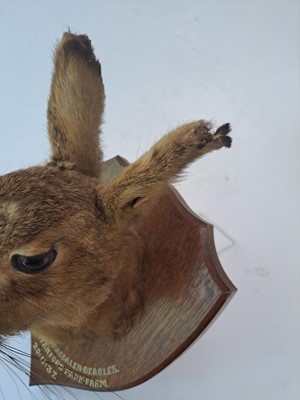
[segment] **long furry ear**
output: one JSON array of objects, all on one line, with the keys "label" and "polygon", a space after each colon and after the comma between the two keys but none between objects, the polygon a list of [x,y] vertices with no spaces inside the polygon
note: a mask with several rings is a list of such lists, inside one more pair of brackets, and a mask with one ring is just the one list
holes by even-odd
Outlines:
[{"label": "long furry ear", "polygon": [[100,173],[102,157],[99,140],[99,131],[104,109],[105,92],[102,80],[100,63],[95,57],[89,38],[85,35],[76,35],[66,31],[56,47],[54,58],[54,68],[48,107],[48,132],[52,150],[51,163],[61,167],[75,169],[88,176],[99,177]]},{"label": "long furry ear", "polygon": [[174,182],[182,173],[187,166],[205,154],[218,149],[231,146],[230,127],[228,123],[221,126],[214,132],[211,123],[201,120],[180,126],[163,137],[147,152],[136,161],[121,171],[119,175],[110,183],[98,188],[98,193],[99,203],[107,217],[119,223],[127,224],[128,220],[131,216],[137,215],[139,211],[139,205],[151,198],[158,196],[165,190],[168,184]]}]

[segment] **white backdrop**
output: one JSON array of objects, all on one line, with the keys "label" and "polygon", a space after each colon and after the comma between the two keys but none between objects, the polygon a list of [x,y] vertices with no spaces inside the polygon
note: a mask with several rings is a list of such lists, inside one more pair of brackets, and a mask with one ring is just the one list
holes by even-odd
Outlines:
[{"label": "white backdrop", "polygon": [[[227,308],[203,336],[177,360],[153,379],[133,389],[118,393],[126,400],[148,399],[167,400],[295,400],[300,398],[300,320],[299,305],[300,191],[299,187],[300,65],[300,2],[291,0],[193,0],[94,0],[11,1],[0,0],[0,102],[0,174],[43,162],[49,155],[45,112],[50,81],[52,46],[66,28],[90,36],[102,65],[107,97],[103,143],[106,159],[120,153],[131,162],[165,132],[179,123],[198,118],[211,119],[219,124],[230,121],[233,127],[233,147],[208,156],[191,167],[184,182],[176,186],[191,207],[223,230],[236,242],[230,249],[219,255],[227,273],[239,290]],[[17,381],[17,387],[4,368],[0,366],[0,398],[24,400],[43,397],[38,388],[28,389]],[[95,394],[73,391],[82,400],[98,398]],[[117,399],[116,394],[100,393],[102,399]],[[27,337],[19,342],[22,348],[29,350]],[[72,399],[72,395],[62,390],[61,398]],[[48,394],[52,400],[58,398],[58,394]]]}]

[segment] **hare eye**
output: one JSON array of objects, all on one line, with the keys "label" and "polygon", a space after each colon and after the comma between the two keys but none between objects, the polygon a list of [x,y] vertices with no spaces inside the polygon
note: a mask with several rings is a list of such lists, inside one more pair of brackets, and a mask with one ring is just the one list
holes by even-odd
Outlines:
[{"label": "hare eye", "polygon": [[47,268],[53,263],[57,255],[56,250],[52,249],[48,252],[40,255],[28,257],[26,256],[15,254],[11,260],[12,264],[18,271],[23,272],[27,274],[35,274],[41,272]]}]

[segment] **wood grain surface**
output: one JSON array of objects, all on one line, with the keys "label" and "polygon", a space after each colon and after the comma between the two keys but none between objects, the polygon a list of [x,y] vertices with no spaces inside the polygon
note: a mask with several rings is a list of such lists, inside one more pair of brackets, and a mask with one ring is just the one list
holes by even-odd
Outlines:
[{"label": "wood grain surface", "polygon": [[[176,190],[170,187],[164,195],[144,205],[143,217],[138,223],[137,229],[143,238],[144,250],[142,269],[144,311],[142,317],[129,333],[119,340],[106,343],[99,339],[87,344],[71,343],[63,348],[53,347],[32,336],[31,384],[56,384],[100,391],[125,389],[139,384],[152,377],[174,360],[201,334],[229,300],[236,290],[224,271],[218,259],[213,238],[213,226],[203,221],[190,210]],[[108,181],[126,164],[126,160],[118,156],[105,163],[104,183]]]}]

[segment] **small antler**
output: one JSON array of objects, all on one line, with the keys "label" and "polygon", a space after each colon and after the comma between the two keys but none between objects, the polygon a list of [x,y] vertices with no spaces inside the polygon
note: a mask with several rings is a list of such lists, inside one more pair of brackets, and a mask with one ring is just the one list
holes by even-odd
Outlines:
[{"label": "small antler", "polygon": [[88,176],[99,177],[100,173],[102,157],[99,141],[99,129],[103,116],[105,94],[102,80],[100,63],[95,57],[90,39],[85,35],[75,35],[66,31],[55,49],[54,64],[54,69],[48,106],[48,131],[52,149],[52,163],[68,169],[75,169]]}]

